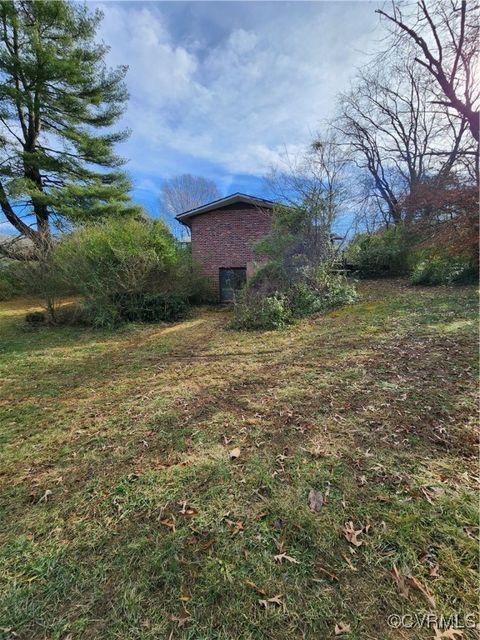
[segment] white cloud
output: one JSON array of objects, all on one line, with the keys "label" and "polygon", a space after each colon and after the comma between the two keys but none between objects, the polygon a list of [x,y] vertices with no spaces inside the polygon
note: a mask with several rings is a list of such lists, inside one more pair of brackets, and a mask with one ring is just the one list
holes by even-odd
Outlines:
[{"label": "white cloud", "polygon": [[[256,21],[251,19],[247,28],[223,17],[223,30],[212,46],[212,37],[198,38],[193,27],[188,37],[174,38],[160,3],[139,4],[123,3],[106,3],[102,8],[105,14],[101,29],[102,38],[111,46],[109,63],[129,65],[128,82],[131,98],[125,120],[132,130],[132,137],[125,147],[125,155],[131,159],[130,167],[133,171],[165,176],[191,169],[196,162],[214,165],[231,174],[245,173],[262,176],[287,148],[291,152],[306,146],[322,119],[331,115],[335,93],[345,87],[359,56],[357,49],[368,47],[372,27],[375,23],[372,4],[323,3],[305,13],[286,3],[272,4],[270,13],[263,6]],[[213,3],[216,11],[229,12],[229,3]],[[205,12],[214,11],[210,3],[205,3]]]}]

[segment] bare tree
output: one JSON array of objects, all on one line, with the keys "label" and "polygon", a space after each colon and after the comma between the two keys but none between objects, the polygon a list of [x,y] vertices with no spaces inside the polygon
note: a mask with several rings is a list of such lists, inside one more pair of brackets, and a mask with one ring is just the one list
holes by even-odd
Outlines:
[{"label": "bare tree", "polygon": [[346,180],[346,172],[351,160],[348,150],[340,141],[335,131],[328,131],[324,134],[319,134],[306,153],[295,156],[285,153],[279,166],[274,167],[266,178],[267,185],[275,200],[291,207],[301,207],[311,210],[313,215],[317,218],[316,226],[322,226],[330,231],[333,224],[340,214],[344,203],[348,195]]},{"label": "bare tree", "polygon": [[171,216],[175,216],[189,210],[220,198],[221,196],[218,188],[214,182],[201,176],[187,174],[183,174],[165,181],[162,187],[160,198],[160,203],[163,211]]},{"label": "bare tree", "polygon": [[367,207],[375,204],[380,211],[385,224],[409,222],[418,212],[413,205],[415,201],[414,195],[426,182],[442,188],[467,157],[474,158],[473,140],[469,139],[467,120],[449,112],[446,107],[432,104],[431,81],[427,75],[418,68],[413,58],[406,52],[399,58],[396,53],[392,59],[383,56],[372,63],[372,68],[359,73],[350,91],[340,97],[340,116],[335,125],[351,146],[358,167],[369,173],[370,179],[362,181],[365,188],[362,197]]},{"label": "bare tree", "polygon": [[342,214],[349,192],[347,185],[347,169],[351,161],[346,147],[338,140],[334,131],[327,131],[324,135],[319,135],[306,153],[295,155],[285,153],[280,164],[273,168],[266,178],[266,182],[274,200],[278,203],[276,214],[281,226],[277,229],[279,245],[290,236],[288,251],[292,262],[292,266],[297,267],[302,260],[311,265],[320,264],[333,257],[339,247],[332,245],[331,239],[334,224]]},{"label": "bare tree", "polygon": [[478,60],[479,12],[478,2],[463,0],[437,0],[428,7],[425,0],[420,0],[416,3],[417,11],[417,18],[410,21],[402,15],[401,5],[398,1],[393,2],[392,14],[379,9],[375,11],[394,24],[398,35],[407,36],[415,45],[419,55],[414,59],[435,79],[440,95],[437,101],[441,104],[453,108],[465,118],[476,141],[480,140],[479,126],[480,122],[480,114],[478,108],[480,96],[478,82],[474,74]]},{"label": "bare tree", "polygon": [[178,231],[181,238],[187,232],[185,227],[176,221],[175,216],[179,214],[221,198],[220,191],[214,182],[201,176],[186,174],[182,174],[174,177],[164,182],[159,198],[161,211],[164,214],[168,217],[171,223]]}]

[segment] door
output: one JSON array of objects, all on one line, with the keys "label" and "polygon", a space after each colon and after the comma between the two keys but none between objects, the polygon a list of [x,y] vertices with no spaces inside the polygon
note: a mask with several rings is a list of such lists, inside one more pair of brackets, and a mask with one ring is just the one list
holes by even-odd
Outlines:
[{"label": "door", "polygon": [[246,282],[246,268],[220,268],[219,273],[220,295],[220,301],[224,303],[233,301],[235,292],[242,288]]}]

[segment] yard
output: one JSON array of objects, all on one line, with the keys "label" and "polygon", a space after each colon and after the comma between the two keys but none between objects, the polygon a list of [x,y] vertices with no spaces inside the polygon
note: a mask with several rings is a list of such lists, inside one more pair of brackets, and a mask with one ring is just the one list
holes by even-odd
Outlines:
[{"label": "yard", "polygon": [[[462,637],[425,628],[392,628],[387,617],[397,613],[457,615],[459,627],[468,613],[477,613],[478,474],[476,440],[477,297],[474,287],[412,288],[402,281],[362,283],[360,303],[298,324],[282,332],[244,334],[227,330],[228,310],[203,310],[187,321],[172,326],[130,325],[114,333],[66,328],[26,328],[22,316],[36,301],[20,300],[0,304],[0,599],[0,638],[29,640],[130,639],[230,640],[345,637],[354,639],[423,638],[475,638],[476,630],[463,629]],[[324,503],[312,512],[308,498],[311,488],[321,492]]]}]

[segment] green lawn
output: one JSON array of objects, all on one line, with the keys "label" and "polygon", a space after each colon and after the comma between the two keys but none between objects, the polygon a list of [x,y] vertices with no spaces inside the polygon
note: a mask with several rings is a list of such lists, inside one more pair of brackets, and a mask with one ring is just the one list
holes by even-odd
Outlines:
[{"label": "green lawn", "polygon": [[[478,471],[476,441],[477,298],[474,287],[413,288],[401,281],[362,283],[360,303],[298,324],[283,332],[243,334],[227,330],[228,310],[204,310],[185,322],[167,327],[130,325],[114,333],[75,328],[26,328],[22,316],[36,301],[18,300],[0,305],[0,637],[26,640],[129,639],[323,639],[335,637],[335,625],[349,625],[350,632],[338,637],[351,639],[434,638],[434,629],[392,629],[386,619],[398,612],[451,614],[477,613]],[[319,513],[309,511],[309,490],[321,490],[325,502]],[[232,460],[228,452],[238,447],[241,455]],[[464,630],[462,638],[475,638],[475,631]]]}]

